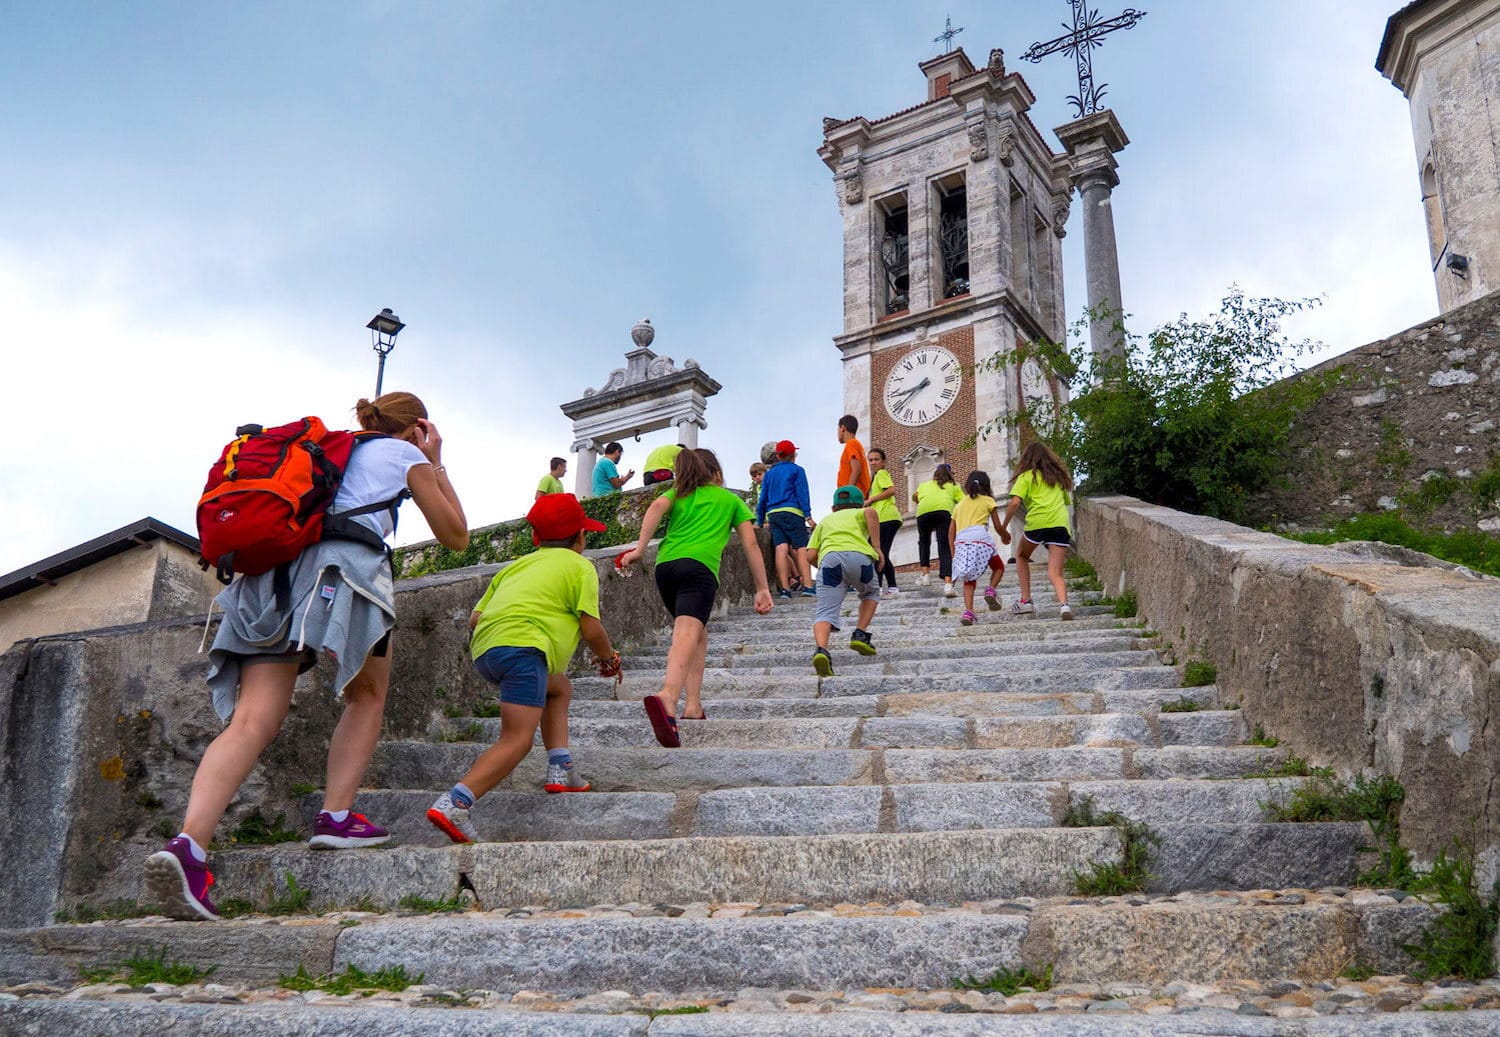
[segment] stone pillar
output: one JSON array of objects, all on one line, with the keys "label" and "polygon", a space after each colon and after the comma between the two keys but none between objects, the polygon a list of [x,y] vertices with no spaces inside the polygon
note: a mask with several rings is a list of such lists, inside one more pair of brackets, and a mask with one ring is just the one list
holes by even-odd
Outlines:
[{"label": "stone pillar", "polygon": [[592,487],[593,473],[598,456],[598,445],[593,439],[579,439],[570,447],[575,456],[574,466],[575,472],[575,495],[580,499],[592,496]]},{"label": "stone pillar", "polygon": [[1091,325],[1091,347],[1096,355],[1119,354],[1124,348],[1123,335],[1114,328],[1124,312],[1112,208],[1112,190],[1119,182],[1115,157],[1129,142],[1113,112],[1105,109],[1069,123],[1054,131],[1062,142],[1072,162],[1073,182],[1081,197],[1086,265],[1087,299],[1090,311],[1108,314]]},{"label": "stone pillar", "polygon": [[706,426],[696,418],[685,418],[677,421],[678,443],[685,448],[694,449],[698,448],[698,431]]}]

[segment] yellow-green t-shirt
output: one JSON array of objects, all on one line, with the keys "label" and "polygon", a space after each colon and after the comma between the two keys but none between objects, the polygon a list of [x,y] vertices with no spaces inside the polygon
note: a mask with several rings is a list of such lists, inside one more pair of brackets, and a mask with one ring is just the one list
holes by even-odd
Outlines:
[{"label": "yellow-green t-shirt", "polygon": [[833,512],[819,521],[813,531],[808,546],[810,550],[818,552],[820,557],[829,553],[846,551],[862,553],[874,559],[877,554],[869,539],[864,508],[849,508]]},{"label": "yellow-green t-shirt", "polygon": [[964,496],[953,510],[953,522],[955,530],[961,530],[976,525],[989,525],[991,513],[997,505],[993,497],[983,495],[976,498]]},{"label": "yellow-green t-shirt", "polygon": [[1067,509],[1071,496],[1069,492],[1061,487],[1047,484],[1034,469],[1017,476],[1010,489],[1010,495],[1021,499],[1026,508],[1025,530],[1032,530],[1060,527],[1071,531]]},{"label": "yellow-green t-shirt", "polygon": [[565,492],[562,483],[549,472],[540,481],[537,488],[538,492],[544,494],[557,494]]},{"label": "yellow-green t-shirt", "polygon": [[673,501],[669,516],[669,528],[657,555],[657,564],[684,558],[694,559],[705,565],[717,580],[723,552],[736,527],[745,522],[753,522],[753,516],[745,502],[737,495],[719,486],[700,486],[691,493],[679,498],[673,489],[663,495]]},{"label": "yellow-green t-shirt", "polygon": [[534,647],[546,653],[549,673],[564,673],[580,639],[579,617],[584,614],[599,617],[599,590],[597,573],[592,563],[570,549],[544,547],[506,566],[498,572],[473,610],[481,614],[471,642],[471,657],[476,659],[494,647]]},{"label": "yellow-green t-shirt", "polygon": [[917,516],[939,511],[952,511],[954,506],[964,497],[962,491],[956,483],[951,483],[941,486],[934,480],[929,480],[917,486]]},{"label": "yellow-green t-shirt", "polygon": [[654,449],[648,454],[644,462],[643,471],[649,472],[661,470],[674,470],[677,456],[683,448],[680,444],[668,444]]},{"label": "yellow-green t-shirt", "polygon": [[[889,521],[901,521],[901,515],[893,497],[880,501],[871,506],[876,510],[878,520],[883,523]],[[888,470],[882,469],[874,474],[870,487],[870,496],[875,496],[882,492],[893,488],[893,480]]]}]

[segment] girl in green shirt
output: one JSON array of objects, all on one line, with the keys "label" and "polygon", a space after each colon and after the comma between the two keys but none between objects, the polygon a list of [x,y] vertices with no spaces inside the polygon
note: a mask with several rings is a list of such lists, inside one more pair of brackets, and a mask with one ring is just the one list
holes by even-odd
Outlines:
[{"label": "girl in green shirt", "polygon": [[944,595],[952,598],[958,594],[952,583],[952,561],[949,543],[949,529],[953,508],[962,498],[963,494],[952,474],[951,466],[943,462],[935,467],[932,479],[920,484],[912,495],[912,500],[916,505],[919,558],[922,574],[918,582],[925,586],[930,580],[930,555],[932,538],[936,536],[939,564],[939,575],[946,583]]},{"label": "girl in green shirt", "polygon": [[1068,512],[1074,482],[1065,465],[1045,443],[1037,441],[1023,449],[1010,490],[1010,498],[1002,521],[1007,526],[1022,506],[1026,509],[1025,531],[1016,552],[1016,564],[1021,597],[1011,608],[1013,614],[1034,614],[1035,608],[1031,600],[1031,555],[1038,546],[1046,546],[1048,575],[1059,603],[1059,618],[1066,621],[1075,618],[1067,601],[1067,589],[1063,574],[1064,562],[1072,543]]},{"label": "girl in green shirt", "polygon": [[701,698],[708,640],[706,626],[715,603],[722,554],[731,537],[737,533],[756,589],[754,607],[759,614],[767,614],[772,607],[765,566],[750,511],[742,499],[724,488],[722,467],[710,450],[685,448],[676,457],[674,487],[653,502],[643,518],[639,543],[619,558],[622,569],[643,558],[647,544],[664,518],[670,515],[669,529],[656,554],[655,579],[664,605],[673,617],[673,632],[662,689],[642,702],[659,743],[667,747],[680,747],[677,711],[678,697],[686,692],[682,719],[706,720]]},{"label": "girl in green shirt", "polygon": [[884,450],[873,446],[867,453],[868,464],[872,474],[870,494],[865,503],[874,508],[879,522],[879,544],[884,563],[878,575],[885,585],[881,597],[894,597],[900,593],[896,583],[896,571],[889,555],[894,539],[902,524],[902,517],[894,499],[895,493],[892,477],[888,469]]}]

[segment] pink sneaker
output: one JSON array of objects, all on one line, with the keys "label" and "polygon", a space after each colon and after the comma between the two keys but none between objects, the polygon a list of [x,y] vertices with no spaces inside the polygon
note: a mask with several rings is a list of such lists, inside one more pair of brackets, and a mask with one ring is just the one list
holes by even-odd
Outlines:
[{"label": "pink sneaker", "polygon": [[207,866],[194,858],[187,840],[179,836],[168,842],[164,848],[148,857],[143,871],[150,902],[169,917],[182,920],[219,920],[219,915],[207,892],[215,880]]},{"label": "pink sneaker", "polygon": [[335,821],[329,812],[321,811],[315,820],[313,837],[308,841],[311,849],[351,849],[377,846],[388,842],[390,838],[388,831],[372,823],[362,814],[350,812],[342,822]]},{"label": "pink sneaker", "polygon": [[966,609],[963,613],[960,621],[962,626],[972,626],[978,621],[974,611]]}]

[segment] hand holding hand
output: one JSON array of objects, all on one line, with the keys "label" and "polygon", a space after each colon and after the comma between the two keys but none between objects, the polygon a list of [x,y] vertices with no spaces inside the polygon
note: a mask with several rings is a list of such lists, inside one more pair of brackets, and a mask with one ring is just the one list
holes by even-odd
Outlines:
[{"label": "hand holding hand", "polygon": [[1006,529],[1002,529],[1001,534],[1002,543],[1008,545],[1012,542],[1012,534]]},{"label": "hand holding hand", "polygon": [[427,459],[434,465],[439,465],[441,461],[441,449],[443,440],[436,427],[432,422],[424,418],[420,418],[416,420],[413,430],[414,443]]},{"label": "hand holding hand", "polygon": [[773,599],[769,589],[757,591],[754,600],[754,608],[758,615],[766,615],[773,609]]}]

